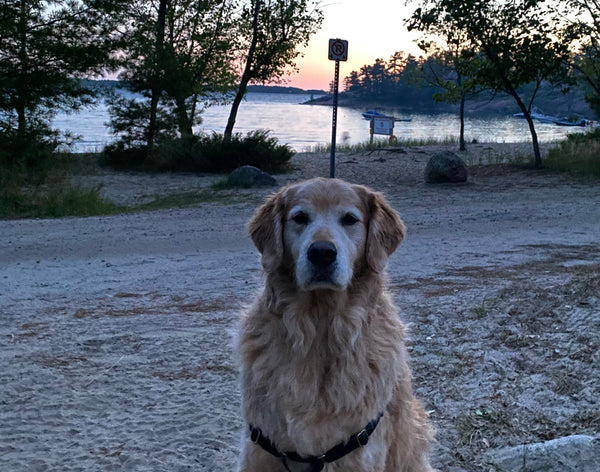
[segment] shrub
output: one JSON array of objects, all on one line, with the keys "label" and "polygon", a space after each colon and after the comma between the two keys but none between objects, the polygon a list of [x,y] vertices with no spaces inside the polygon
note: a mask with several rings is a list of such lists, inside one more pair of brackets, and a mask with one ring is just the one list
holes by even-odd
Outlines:
[{"label": "shrub", "polygon": [[193,136],[185,138],[162,138],[150,156],[145,147],[128,147],[121,141],[105,147],[102,160],[103,164],[119,169],[140,170],[154,172],[191,172],[226,173],[244,165],[252,165],[266,172],[279,173],[286,171],[289,167],[289,162],[294,153],[290,146],[279,144],[276,138],[270,136],[267,130],[256,130],[248,133],[244,136],[236,134],[228,141],[223,135],[215,133],[208,135]]},{"label": "shrub", "polygon": [[146,161],[147,153],[146,147],[142,146],[138,147],[127,147],[123,141],[118,141],[106,146],[100,157],[100,165],[110,167],[119,170],[132,170],[141,169]]},{"label": "shrub", "polygon": [[28,131],[23,137],[18,137],[15,132],[4,130],[0,131],[0,167],[4,172],[8,172],[20,174],[41,175],[45,175],[48,170],[48,163],[54,155],[54,149],[62,143],[58,138],[58,134],[48,128],[37,128]]},{"label": "shrub", "polygon": [[559,146],[550,150],[549,154],[545,162],[545,167],[551,170],[570,173],[570,174],[582,177],[591,177],[600,178],[600,129],[596,129],[588,133],[577,133],[569,135],[567,139],[561,142]]}]

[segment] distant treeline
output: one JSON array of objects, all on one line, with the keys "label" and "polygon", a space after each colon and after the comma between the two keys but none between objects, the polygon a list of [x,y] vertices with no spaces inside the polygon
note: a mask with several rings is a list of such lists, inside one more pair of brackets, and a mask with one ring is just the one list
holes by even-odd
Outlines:
[{"label": "distant treeline", "polygon": [[[427,72],[434,66],[431,58],[416,57],[402,52],[396,52],[386,61],[378,58],[374,64],[362,66],[359,71],[353,71],[344,79],[343,90],[339,99],[341,104],[366,107],[375,106],[387,106],[414,112],[457,112],[458,104],[439,102],[433,98],[444,89],[433,84]],[[535,106],[540,109],[561,116],[577,115],[594,118],[595,114],[585,99],[585,93],[580,87],[572,87],[567,92],[545,82],[536,93]],[[489,114],[511,114],[519,111],[511,97],[507,93],[484,91],[466,100],[466,109],[468,113]],[[519,89],[526,95],[533,93],[535,84],[528,84]],[[327,102],[326,98],[319,101]]]},{"label": "distant treeline", "polygon": [[[305,89],[294,87],[267,85],[250,85],[246,88],[248,92],[259,93],[295,94],[307,94],[319,96],[323,96],[327,94],[324,90],[312,89]],[[119,80],[103,79],[93,80],[83,79],[81,82],[82,86],[89,88],[110,88],[121,87],[126,88],[126,84]]]}]

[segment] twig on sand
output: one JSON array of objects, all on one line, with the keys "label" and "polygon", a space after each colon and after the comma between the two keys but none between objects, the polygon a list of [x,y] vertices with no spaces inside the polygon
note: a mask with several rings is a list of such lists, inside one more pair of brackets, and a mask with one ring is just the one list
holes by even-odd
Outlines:
[{"label": "twig on sand", "polygon": [[96,381],[102,376],[106,374],[109,371],[115,368],[121,361],[125,356],[126,355],[122,355],[115,363],[111,365],[106,368],[99,374],[92,379],[86,384],[85,383],[84,388],[87,388]]}]

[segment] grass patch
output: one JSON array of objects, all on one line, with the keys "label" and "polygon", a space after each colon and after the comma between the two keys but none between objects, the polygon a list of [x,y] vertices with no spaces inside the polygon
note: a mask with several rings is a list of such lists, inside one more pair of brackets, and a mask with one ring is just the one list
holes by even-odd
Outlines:
[{"label": "grass patch", "polygon": [[69,154],[52,154],[43,163],[34,168],[16,165],[10,166],[6,165],[0,166],[0,219],[31,218],[55,218],[71,216],[95,216],[119,213],[126,209],[111,202],[101,196],[101,185],[90,189],[86,188],[72,187],[68,182],[70,177],[79,171],[87,171],[97,164],[98,155],[88,154],[77,155]]},{"label": "grass patch", "polygon": [[568,136],[558,147],[551,149],[548,156],[543,163],[545,168],[551,171],[567,173],[576,177],[596,179],[600,178],[600,129],[597,129],[592,132],[584,134],[579,133]]},{"label": "grass patch", "polygon": [[13,187],[0,189],[0,219],[25,218],[56,218],[70,216],[94,216],[119,213],[125,209],[116,205],[101,197],[100,193],[101,187],[96,187],[91,189],[71,188],[64,188],[57,186],[52,186],[47,188],[36,188],[31,191]]},{"label": "grass patch", "polygon": [[214,186],[200,191],[194,191],[184,192],[158,197],[150,202],[138,205],[129,209],[129,211],[152,211],[175,208],[188,208],[196,206],[203,203],[217,203],[225,205],[229,205],[244,202],[248,200],[246,195],[230,193],[224,193],[220,191],[228,188],[226,187],[218,188],[219,183]]},{"label": "grass patch", "polygon": [[[408,138],[404,137],[398,138],[390,143],[389,139],[377,139],[371,144],[370,140],[350,145],[340,144],[336,144],[336,151],[343,153],[356,153],[399,146],[410,147],[433,145],[447,145],[458,144],[458,140],[450,136],[443,138]],[[326,153],[331,151],[331,143],[328,144],[312,146],[307,149],[307,152]]]}]

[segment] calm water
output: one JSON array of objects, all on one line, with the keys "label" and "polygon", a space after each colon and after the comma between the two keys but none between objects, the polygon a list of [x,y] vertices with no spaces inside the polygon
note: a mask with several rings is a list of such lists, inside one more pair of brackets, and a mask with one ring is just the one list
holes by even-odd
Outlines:
[{"label": "calm water", "polygon": [[[291,94],[250,93],[240,107],[234,131],[244,133],[258,129],[268,129],[280,142],[290,144],[296,151],[303,151],[312,146],[331,143],[332,107],[317,105],[303,105],[302,103],[310,99],[309,95]],[[101,150],[104,145],[115,139],[105,125],[109,118],[106,106],[102,104],[92,110],[87,110],[75,115],[58,115],[53,124],[57,128],[70,131],[83,137],[74,150],[80,152]],[[465,134],[468,140],[476,139],[480,142],[522,142],[531,140],[526,121],[508,116],[501,118],[467,118]],[[435,138],[458,137],[459,129],[458,115],[450,114],[429,115],[425,114],[411,114],[412,122],[395,122],[394,135],[400,138]],[[367,110],[339,107],[338,113],[337,142],[352,144],[369,140],[369,122],[363,119],[361,112]],[[213,106],[203,112],[203,123],[195,131],[223,133],[229,114],[229,106]],[[536,122],[536,128],[540,141],[545,142],[559,139],[567,134],[584,130],[578,127],[570,128]],[[402,113],[395,112],[396,117],[405,117]],[[388,114],[394,110],[385,110]]]}]

